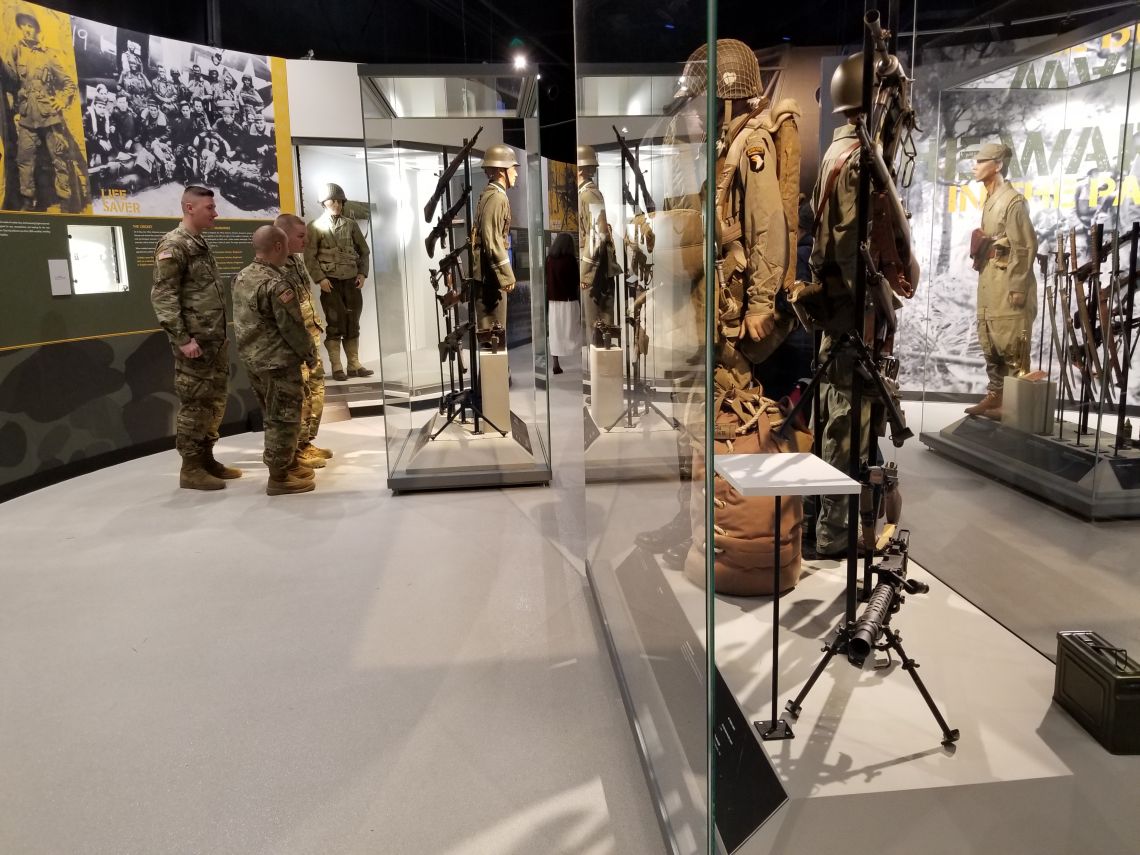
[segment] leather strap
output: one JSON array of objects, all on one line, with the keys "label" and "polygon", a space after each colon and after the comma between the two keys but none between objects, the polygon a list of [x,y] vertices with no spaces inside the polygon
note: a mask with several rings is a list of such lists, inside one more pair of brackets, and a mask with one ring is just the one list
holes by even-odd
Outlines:
[{"label": "leather strap", "polygon": [[813,236],[818,239],[820,229],[822,225],[825,212],[843,169],[852,154],[860,148],[860,143],[857,139],[837,160],[834,166],[825,186],[825,191],[820,200],[820,207],[816,214],[813,226]]}]

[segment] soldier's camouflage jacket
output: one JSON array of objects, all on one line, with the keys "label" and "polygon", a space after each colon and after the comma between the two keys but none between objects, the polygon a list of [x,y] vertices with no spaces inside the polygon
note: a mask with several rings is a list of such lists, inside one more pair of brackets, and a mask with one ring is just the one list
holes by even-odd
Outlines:
[{"label": "soldier's camouflage jacket", "polygon": [[284,270],[258,259],[241,271],[234,280],[233,289],[235,336],[240,357],[250,372],[264,372],[313,362],[315,358],[311,336],[305,328],[296,288]]},{"label": "soldier's camouflage jacket", "polygon": [[18,124],[30,129],[46,128],[64,122],[63,110],[74,101],[77,89],[74,79],[66,73],[57,52],[37,43],[30,44],[21,39],[4,59],[4,74],[9,91],[15,93],[15,108],[18,115]]},{"label": "soldier's camouflage jacket", "polygon": [[369,254],[368,246],[356,221],[348,216],[334,217],[327,211],[308,225],[305,254],[305,264],[314,282],[318,283],[323,279],[352,279],[359,275],[367,275]]},{"label": "soldier's camouflage jacket", "polygon": [[208,244],[202,235],[193,235],[180,225],[163,237],[156,248],[154,279],[151,294],[151,302],[159,323],[175,347],[187,344],[193,337],[204,348],[224,342],[226,338],[226,313],[225,298],[216,263]]},{"label": "soldier's camouflage jacket", "polygon": [[516,282],[507,248],[509,231],[511,224],[511,210],[506,191],[498,182],[490,182],[479,197],[474,215],[473,261],[475,270],[481,281],[496,282],[503,291],[511,291]]},{"label": "soldier's camouflage jacket", "polygon": [[314,305],[311,280],[304,263],[303,255],[297,254],[290,254],[284,268],[286,275],[296,291],[300,305],[301,313],[307,330],[312,338],[318,342],[323,329],[322,323]]},{"label": "soldier's camouflage jacket", "polygon": [[[1037,286],[1033,267],[1038,246],[1037,237],[1030,218],[1026,199],[1005,181],[983,204],[981,230],[993,240],[992,257],[987,260],[979,275],[977,315],[979,319],[1028,316],[1035,317],[1037,305]],[[1009,304],[1010,293],[1024,293],[1026,298],[1024,306],[1016,309]]]}]

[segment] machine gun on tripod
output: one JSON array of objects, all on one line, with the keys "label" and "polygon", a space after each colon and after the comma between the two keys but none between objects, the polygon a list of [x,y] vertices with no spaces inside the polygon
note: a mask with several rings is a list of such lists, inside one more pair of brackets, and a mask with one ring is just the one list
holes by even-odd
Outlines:
[{"label": "machine gun on tripod", "polygon": [[861,669],[873,651],[887,651],[887,661],[875,668],[891,666],[891,651],[898,655],[903,669],[912,679],[942,731],[942,745],[950,746],[960,738],[959,730],[950,728],[917,672],[918,664],[906,654],[901,644],[901,635],[891,624],[893,617],[901,610],[906,594],[928,594],[929,585],[907,577],[909,557],[909,530],[899,531],[891,540],[881,561],[873,568],[877,582],[864,609],[856,621],[841,623],[835,630],[831,640],[823,649],[824,656],[799,694],[786,704],[785,710],[795,718],[802,712],[802,703],[833,657],[842,652],[853,666]]}]

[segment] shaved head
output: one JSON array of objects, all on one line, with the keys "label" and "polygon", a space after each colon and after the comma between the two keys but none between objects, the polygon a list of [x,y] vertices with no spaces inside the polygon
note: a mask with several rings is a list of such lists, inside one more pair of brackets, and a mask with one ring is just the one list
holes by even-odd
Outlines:
[{"label": "shaved head", "polygon": [[284,232],[287,237],[289,244],[288,248],[291,253],[299,253],[304,251],[307,232],[307,228],[303,219],[291,213],[282,213],[275,220],[273,225]]},{"label": "shaved head", "polygon": [[252,244],[258,258],[262,260],[278,266],[283,263],[288,254],[288,239],[286,234],[280,229],[272,225],[260,226],[252,235]]}]

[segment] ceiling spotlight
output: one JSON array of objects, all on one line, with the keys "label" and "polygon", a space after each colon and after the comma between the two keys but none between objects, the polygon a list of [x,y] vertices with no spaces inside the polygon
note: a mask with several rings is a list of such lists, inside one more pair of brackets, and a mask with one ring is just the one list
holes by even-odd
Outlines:
[{"label": "ceiling spotlight", "polygon": [[519,53],[514,56],[513,65],[514,69],[520,71],[525,69],[527,65],[527,60],[524,54]]},{"label": "ceiling spotlight", "polygon": [[624,126],[621,129],[621,133],[626,134],[624,133],[628,133],[628,128]]}]

